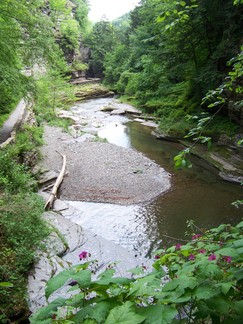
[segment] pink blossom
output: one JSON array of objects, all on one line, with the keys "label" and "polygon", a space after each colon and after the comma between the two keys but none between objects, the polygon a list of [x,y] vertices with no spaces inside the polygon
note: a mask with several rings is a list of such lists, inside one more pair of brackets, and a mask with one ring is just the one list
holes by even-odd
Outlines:
[{"label": "pink blossom", "polygon": [[80,260],[88,258],[90,255],[91,254],[85,251],[83,251],[79,254],[79,258]]},{"label": "pink blossom", "polygon": [[217,260],[215,259],[217,258],[215,254],[211,254],[208,258],[209,261]]},{"label": "pink blossom", "polygon": [[196,239],[202,236],[202,234],[194,234],[196,235],[192,236],[192,240]]},{"label": "pink blossom", "polygon": [[233,258],[229,256],[225,256],[222,258],[226,261],[224,262],[231,263],[232,259]]},{"label": "pink blossom", "polygon": [[190,253],[189,260],[195,260],[195,255],[191,254]]},{"label": "pink blossom", "polygon": [[200,248],[199,253],[203,254],[207,252],[206,251],[205,249],[201,249]]},{"label": "pink blossom", "polygon": [[175,247],[176,250],[180,250],[181,246],[183,245],[181,244],[176,244]]}]

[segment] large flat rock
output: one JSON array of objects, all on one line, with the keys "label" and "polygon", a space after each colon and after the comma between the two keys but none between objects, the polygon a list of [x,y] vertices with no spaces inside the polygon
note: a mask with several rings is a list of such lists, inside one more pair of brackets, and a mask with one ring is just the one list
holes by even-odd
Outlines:
[{"label": "large flat rock", "polygon": [[[55,229],[46,242],[46,252],[37,252],[37,260],[33,269],[29,276],[28,285],[28,292],[30,309],[33,313],[39,308],[46,305],[45,290],[47,281],[56,274],[74,265],[88,261],[79,261],[79,254],[83,251],[87,251],[90,255],[88,260],[98,260],[96,276],[99,272],[104,271],[109,264],[116,261],[115,267],[117,276],[125,276],[129,275],[128,270],[142,264],[129,252],[124,248],[113,243],[90,231],[82,228],[64,217],[57,213],[49,212],[44,214],[45,220],[51,224]],[[67,287],[64,287],[51,296],[50,301],[60,296],[65,297],[66,293]]]}]

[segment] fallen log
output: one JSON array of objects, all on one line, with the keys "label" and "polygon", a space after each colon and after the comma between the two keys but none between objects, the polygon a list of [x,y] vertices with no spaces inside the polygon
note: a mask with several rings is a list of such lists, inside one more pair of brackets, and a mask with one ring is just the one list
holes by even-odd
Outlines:
[{"label": "fallen log", "polygon": [[50,196],[45,205],[45,210],[47,209],[51,209],[53,206],[53,204],[57,194],[57,191],[60,185],[63,180],[65,174],[66,162],[66,155],[59,154],[62,155],[63,161],[62,169],[61,170],[56,180],[51,192]]}]

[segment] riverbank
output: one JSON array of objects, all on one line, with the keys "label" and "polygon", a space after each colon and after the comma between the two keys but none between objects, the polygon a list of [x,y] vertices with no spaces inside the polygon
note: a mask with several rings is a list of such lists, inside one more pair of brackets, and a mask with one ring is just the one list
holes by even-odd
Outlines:
[{"label": "riverbank", "polygon": [[[67,166],[64,178],[60,190],[59,198],[54,205],[54,213],[45,213],[43,218],[55,228],[47,242],[46,252],[38,254],[38,259],[33,270],[30,275],[28,288],[30,309],[34,312],[40,307],[46,304],[44,293],[46,282],[55,274],[74,265],[79,263],[78,255],[83,251],[88,251],[92,259],[98,260],[97,268],[103,270],[111,263],[119,261],[115,267],[117,275],[127,275],[127,270],[140,265],[150,264],[149,260],[145,258],[145,254],[140,251],[125,248],[122,244],[117,244],[106,238],[105,234],[99,236],[96,231],[91,231],[78,224],[83,217],[83,208],[76,207],[73,201],[118,204],[127,207],[134,204],[145,204],[153,200],[160,195],[169,191],[171,186],[170,175],[160,166],[137,151],[101,141],[97,135],[101,125],[106,123],[106,117],[110,121],[109,114],[102,112],[103,106],[99,104],[98,115],[96,106],[96,118],[92,115],[67,112],[58,112],[61,116],[74,120],[74,125],[69,129],[69,133],[65,132],[60,128],[46,125],[44,129],[44,140],[45,144],[41,149],[43,157],[35,171],[39,173],[39,183],[42,187],[41,195],[46,201],[50,193],[50,184],[57,176],[62,164],[62,159],[60,153],[66,155],[67,161]],[[136,113],[131,107],[117,103],[117,111],[126,110]],[[120,119],[119,115],[114,114],[111,118],[114,123],[118,123]],[[100,228],[105,224],[99,223]],[[99,218],[107,216],[102,214]],[[133,237],[123,238],[129,240]]]},{"label": "riverbank", "polygon": [[229,136],[222,134],[216,142],[213,142],[212,146],[208,150],[207,145],[203,144],[196,144],[182,138],[171,135],[172,136],[168,136],[155,131],[153,134],[155,136],[160,140],[164,140],[181,143],[181,144],[190,149],[190,153],[205,161],[208,166],[215,168],[216,173],[224,180],[229,182],[241,184],[243,180],[243,146],[237,145],[237,141],[242,137],[242,134],[239,134],[231,138]]}]

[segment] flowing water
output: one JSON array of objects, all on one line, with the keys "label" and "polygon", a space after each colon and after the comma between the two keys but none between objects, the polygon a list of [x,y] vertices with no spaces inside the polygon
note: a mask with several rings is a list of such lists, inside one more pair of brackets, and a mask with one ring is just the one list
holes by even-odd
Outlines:
[{"label": "flowing water", "polygon": [[172,175],[172,189],[165,195],[159,197],[151,203],[144,206],[125,206],[80,202],[70,202],[81,211],[81,215],[72,220],[108,239],[140,254],[146,255],[175,241],[172,237],[181,239],[187,229],[187,220],[194,220],[198,226],[205,229],[224,223],[236,224],[242,217],[242,209],[235,208],[231,204],[234,200],[242,199],[242,188],[238,185],[232,184],[220,179],[214,170],[198,158],[194,157],[192,169],[176,171],[173,166],[173,158],[181,148],[180,144],[159,140],[151,134],[152,128],[145,126],[138,122],[119,116],[112,116],[99,111],[100,106],[109,105],[114,99],[102,99],[92,100],[84,104],[79,104],[73,108],[73,113],[80,114],[92,114],[92,118],[99,124],[100,129],[98,133],[100,137],[105,138],[111,143],[125,147],[136,149],[157,163]]}]

